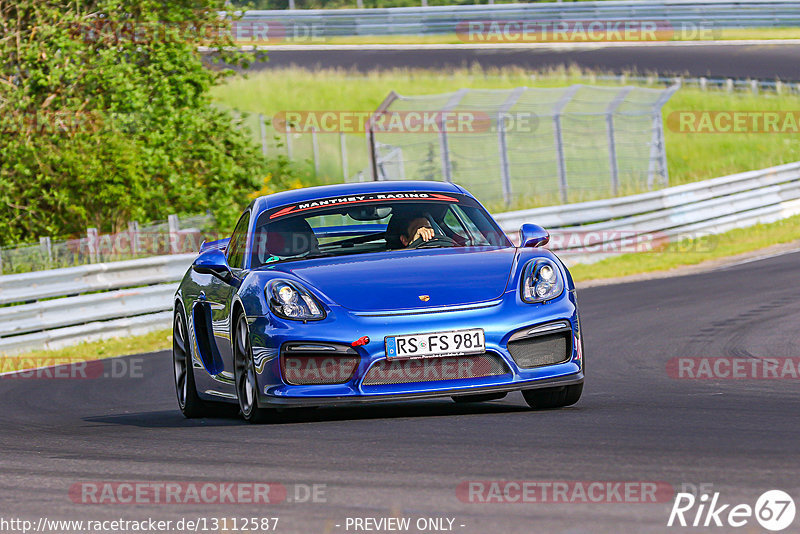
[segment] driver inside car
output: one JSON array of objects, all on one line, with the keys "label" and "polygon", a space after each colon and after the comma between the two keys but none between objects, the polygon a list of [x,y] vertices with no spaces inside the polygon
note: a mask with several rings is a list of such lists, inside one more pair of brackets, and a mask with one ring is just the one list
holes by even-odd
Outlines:
[{"label": "driver inside car", "polygon": [[420,239],[424,242],[429,241],[434,238],[434,230],[427,216],[422,213],[414,213],[394,216],[387,227],[386,235],[387,245],[390,249],[406,248],[411,244]]},{"label": "driver inside car", "polygon": [[434,231],[428,219],[424,217],[418,217],[410,222],[405,234],[400,234],[400,240],[404,247],[408,247],[409,244],[419,239],[421,239],[426,242],[434,238]]}]

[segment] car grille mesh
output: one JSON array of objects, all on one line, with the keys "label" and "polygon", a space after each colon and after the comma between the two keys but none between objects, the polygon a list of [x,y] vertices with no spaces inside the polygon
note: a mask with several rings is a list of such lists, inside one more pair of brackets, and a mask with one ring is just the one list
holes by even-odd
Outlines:
[{"label": "car grille mesh", "polygon": [[500,357],[494,354],[484,353],[485,354],[437,358],[429,358],[402,360],[382,360],[376,363],[369,371],[363,381],[363,385],[383,385],[424,382],[473,378],[502,375],[509,372],[508,368]]},{"label": "car grille mesh", "polygon": [[560,363],[568,361],[572,350],[570,332],[563,332],[555,334],[545,335],[511,341],[507,344],[511,355],[520,368],[532,368]]},{"label": "car grille mesh", "polygon": [[325,385],[345,383],[352,377],[360,361],[359,356],[339,355],[297,354],[282,355],[281,367],[284,380],[289,385]]}]

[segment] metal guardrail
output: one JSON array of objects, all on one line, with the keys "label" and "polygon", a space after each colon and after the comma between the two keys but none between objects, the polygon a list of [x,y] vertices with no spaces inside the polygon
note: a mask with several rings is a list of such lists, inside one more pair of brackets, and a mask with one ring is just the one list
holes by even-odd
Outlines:
[{"label": "metal guardrail", "polygon": [[172,298],[177,284],[197,254],[178,254],[20,274],[0,276],[0,305],[7,305],[0,309],[0,353],[11,353],[27,350],[56,348],[60,346],[107,337],[138,334],[160,328],[169,328],[171,321]]},{"label": "metal guardrail", "polygon": [[[0,354],[55,347],[105,337],[137,334],[160,328],[170,328],[172,300],[176,285],[196,255],[182,254],[13,275],[0,276],[0,316]],[[715,234],[735,228],[776,221],[800,213],[800,162],[743,173],[626,197],[502,213],[494,217],[508,234],[515,235],[522,223],[532,222],[548,228],[553,236],[574,234],[599,236],[602,250],[615,246],[614,241],[639,236],[657,235],[661,239],[674,241],[696,233]],[[578,249],[567,239],[553,249],[569,263],[596,261],[610,255]]]},{"label": "metal guardrail", "polygon": [[667,0],[655,1],[630,0],[620,1],[512,4],[391,8],[316,10],[254,10],[243,13],[244,21],[269,21],[283,25],[287,36],[307,37],[311,28],[314,37],[356,36],[363,35],[413,35],[457,33],[459,25],[472,21],[556,22],[567,21],[655,21],[668,22],[677,28],[695,26],[715,28],[791,27],[800,26],[800,2],[796,0]]},{"label": "metal guardrail", "polygon": [[[550,230],[554,237],[553,241],[566,246],[552,246],[567,263],[590,263],[613,255],[611,251],[624,249],[623,242],[646,236],[663,242],[702,237],[756,224],[774,222],[800,213],[800,161],[770,168],[742,173],[626,197],[573,204],[566,206],[555,206],[497,214],[495,218],[506,233],[512,233],[524,223],[533,222]],[[593,245],[601,243],[597,251],[587,252],[589,242]],[[589,235],[596,236],[587,241]]]}]

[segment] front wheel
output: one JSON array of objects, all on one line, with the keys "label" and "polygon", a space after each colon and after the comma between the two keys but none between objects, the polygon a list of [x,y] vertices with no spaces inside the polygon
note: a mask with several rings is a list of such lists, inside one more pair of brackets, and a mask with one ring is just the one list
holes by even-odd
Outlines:
[{"label": "front wheel", "polygon": [[538,389],[526,390],[522,391],[525,400],[530,407],[536,409],[549,409],[569,406],[577,403],[581,396],[583,387],[583,383],[572,385]]},{"label": "front wheel", "polygon": [[196,418],[208,415],[208,407],[199,397],[197,393],[194,378],[190,343],[187,333],[186,321],[181,307],[177,307],[174,315],[173,332],[173,360],[174,376],[179,407],[185,418]]},{"label": "front wheel", "polygon": [[248,325],[244,313],[241,313],[237,321],[234,348],[235,346],[235,379],[236,389],[240,410],[244,419],[251,423],[260,423],[267,422],[271,417],[273,411],[258,407],[258,388],[255,369],[250,342]]}]

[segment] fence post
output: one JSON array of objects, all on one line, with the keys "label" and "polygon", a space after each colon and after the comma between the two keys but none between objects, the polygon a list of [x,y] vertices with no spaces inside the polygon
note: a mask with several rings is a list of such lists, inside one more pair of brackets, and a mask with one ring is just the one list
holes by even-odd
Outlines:
[{"label": "fence post", "polygon": [[446,122],[443,120],[440,121],[440,129],[439,136],[442,172],[442,177],[445,182],[452,182],[449,148],[446,130]]},{"label": "fence post", "polygon": [[340,142],[341,160],[344,182],[348,181],[349,175],[348,169],[347,150],[345,132],[340,132]]},{"label": "fence post", "polygon": [[42,255],[46,260],[49,267],[52,263],[52,249],[51,238],[48,236],[44,237],[40,237],[40,247]]},{"label": "fence post", "polygon": [[455,108],[468,91],[465,89],[460,89],[452,94],[448,101],[440,111],[439,130],[440,151],[442,163],[442,177],[445,182],[452,182],[452,166],[450,158],[450,153],[446,127],[446,120],[447,114]]},{"label": "fence post", "polygon": [[511,204],[512,193],[506,134],[506,128],[505,119],[508,112],[517,102],[527,88],[523,87],[519,87],[514,89],[502,105],[498,113],[497,123],[498,135],[498,146],[499,150],[501,178],[504,201],[507,206]]},{"label": "fence post", "polygon": [[580,87],[582,85],[573,85],[568,88],[556,104],[553,110],[554,141],[556,150],[560,196],[562,203],[568,203],[568,187],[566,173],[566,167],[561,124],[561,114],[563,110]]},{"label": "fence post", "polygon": [[179,250],[179,220],[177,215],[173,214],[168,216],[169,245],[171,254],[176,254]]},{"label": "fence post", "polygon": [[263,156],[267,156],[267,134],[265,120],[263,115],[259,113],[258,118],[259,116],[260,133],[261,137],[262,153]]},{"label": "fence post", "polygon": [[652,126],[651,145],[648,169],[648,176],[647,185],[651,190],[655,182],[656,166],[658,166],[662,179],[662,186],[668,186],[668,172],[664,139],[663,125],[661,113],[663,106],[680,87],[680,85],[675,84],[663,92],[657,101],[654,106],[652,121]]},{"label": "fence post", "polygon": [[131,252],[134,257],[138,255],[139,249],[139,226],[137,221],[132,221],[128,223],[128,230],[130,234]]},{"label": "fence post", "polygon": [[633,88],[629,87],[622,89],[609,104],[606,110],[606,125],[609,154],[610,174],[612,195],[617,196],[619,191],[619,174],[616,149],[616,143],[614,125],[614,114],[625,98]]},{"label": "fence post", "polygon": [[2,275],[3,269],[2,252],[2,248],[0,248],[0,275]]},{"label": "fence post", "polygon": [[98,232],[97,228],[93,228],[89,227],[91,228],[87,228],[87,246],[89,253],[89,263],[96,263],[98,260],[99,251],[97,250],[98,240]]},{"label": "fence post", "polygon": [[511,189],[509,165],[507,149],[505,125],[505,114],[498,113],[497,123],[498,135],[498,147],[500,159],[501,182],[504,201],[507,207],[511,202]]},{"label": "fence post", "polygon": [[312,127],[311,131],[312,143],[312,148],[314,164],[315,176],[316,177],[320,174],[319,157],[319,149],[317,131],[316,127]]},{"label": "fence post", "polygon": [[293,152],[292,141],[291,126],[287,124],[286,127],[286,137],[287,155],[289,160],[293,160]]}]

